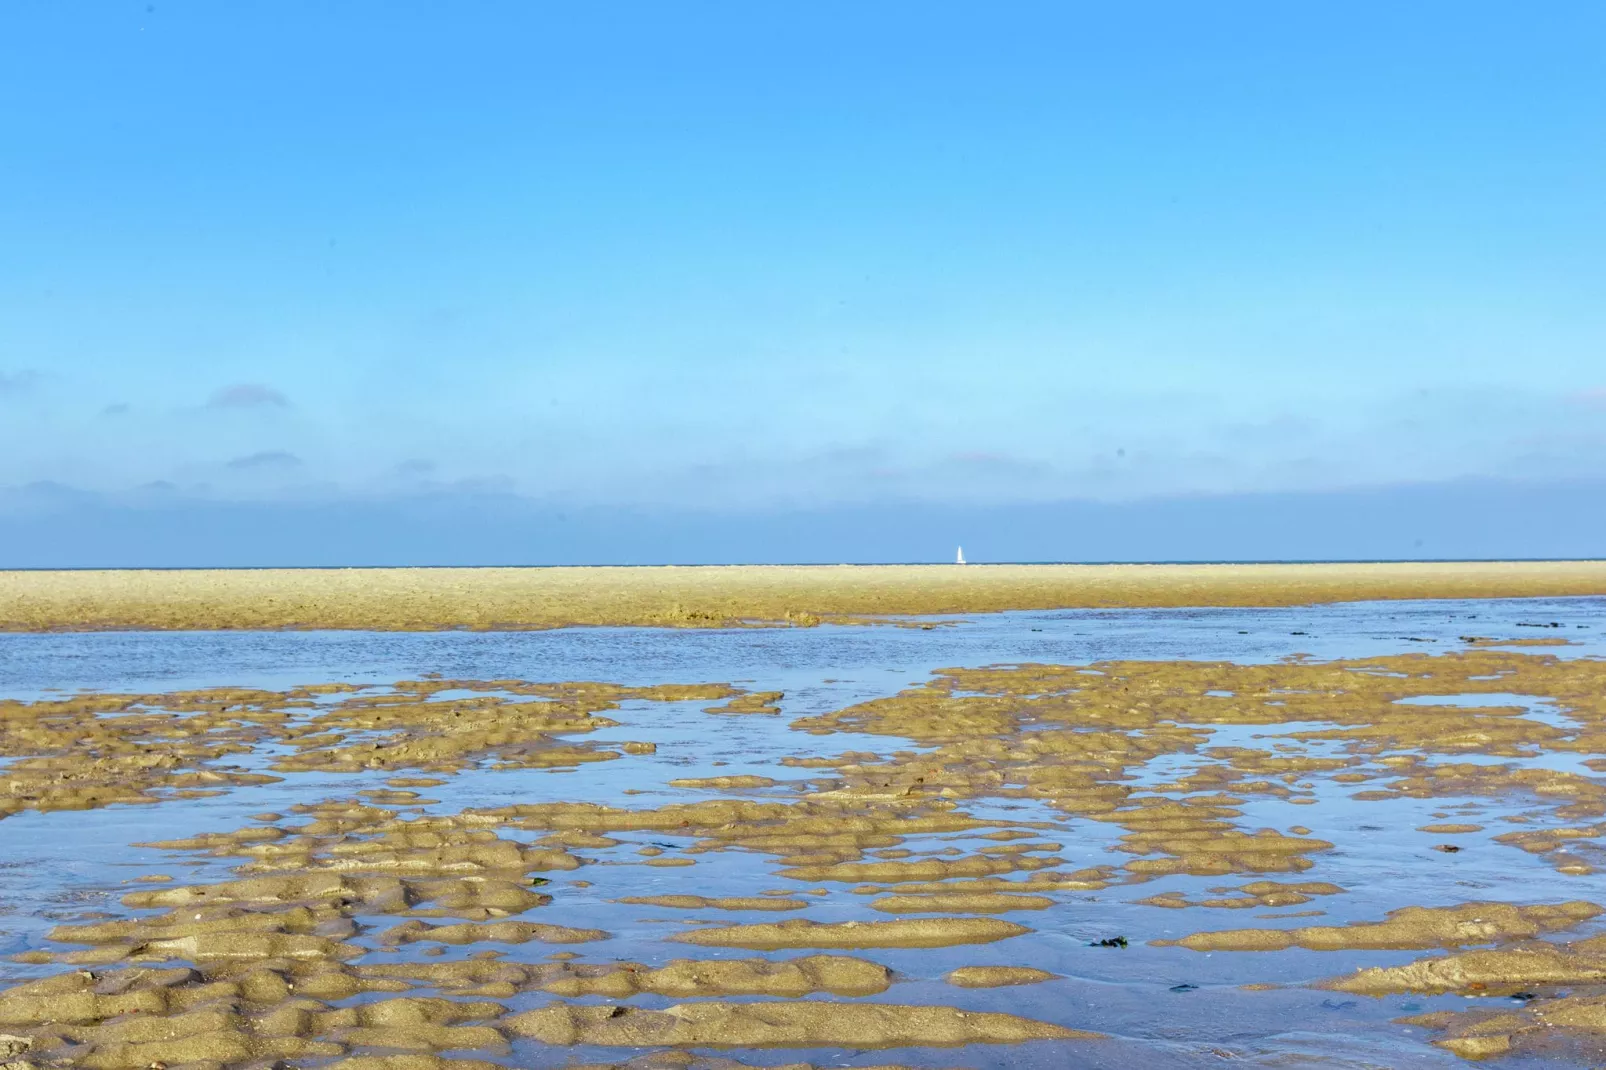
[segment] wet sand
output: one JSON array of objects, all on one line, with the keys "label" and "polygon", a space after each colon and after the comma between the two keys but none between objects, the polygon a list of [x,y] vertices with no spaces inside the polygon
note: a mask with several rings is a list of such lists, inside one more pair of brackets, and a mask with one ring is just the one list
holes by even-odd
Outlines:
[{"label": "wet sand", "polygon": [[[276,1064],[356,1070],[457,1070],[490,1066],[721,1070],[744,1066],[1193,1067],[1219,1064],[1440,1066],[1486,1057],[1513,1067],[1595,1064],[1606,1043],[1606,622],[1598,602],[1313,609],[1306,620],[1264,610],[1206,614],[1196,650],[1236,641],[1255,657],[1134,656],[1155,641],[1126,633],[1118,657],[1075,657],[1136,620],[1162,637],[1200,617],[1109,614],[986,621],[927,632],[880,628],[715,633],[701,650],[683,633],[515,635],[487,657],[500,675],[463,672],[494,636],[374,636],[370,652],[407,644],[421,672],[374,678],[384,662],[339,648],[346,667],[291,685],[224,652],[287,651],[324,640],[308,635],[6,636],[0,697],[0,1065],[95,1070],[239,1070]],[[536,674],[517,650],[572,668],[597,644],[616,681]],[[121,687],[148,657],[183,686]],[[1340,658],[1308,655],[1341,620],[1360,630],[1328,641],[1361,651]],[[887,663],[927,647],[962,662],[901,669]],[[680,668],[668,670],[621,642],[657,644]]]},{"label": "wet sand", "polygon": [[1552,562],[1191,565],[750,566],[605,568],[149,570],[0,572],[0,631],[120,629],[361,629],[365,630],[544,629],[575,625],[632,625],[688,627],[809,625],[915,615],[946,615],[1081,607],[1280,606],[1347,601],[1577,596],[1606,594],[1606,561]]}]

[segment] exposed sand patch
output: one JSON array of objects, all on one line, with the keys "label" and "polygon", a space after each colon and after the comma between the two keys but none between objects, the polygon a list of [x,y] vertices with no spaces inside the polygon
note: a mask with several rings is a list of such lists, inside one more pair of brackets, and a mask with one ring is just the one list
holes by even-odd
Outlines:
[{"label": "exposed sand patch", "polygon": [[1343,889],[1326,882],[1281,883],[1269,881],[1250,882],[1238,888],[1214,888],[1211,892],[1220,893],[1217,897],[1191,900],[1181,892],[1168,892],[1138,900],[1140,904],[1170,908],[1201,907],[1219,909],[1277,908],[1308,903],[1315,896],[1341,894]]},{"label": "exposed sand patch", "polygon": [[701,789],[746,789],[772,787],[776,782],[772,778],[753,775],[731,775],[702,778],[679,778],[670,780],[669,785],[673,787]]},{"label": "exposed sand patch", "polygon": [[1182,946],[1198,951],[1267,951],[1298,947],[1315,950],[1366,949],[1405,949],[1464,946],[1533,937],[1542,933],[1566,929],[1606,912],[1597,905],[1578,900],[1557,905],[1519,906],[1501,903],[1475,903],[1449,908],[1406,907],[1389,913],[1385,922],[1289,929],[1246,929],[1198,933],[1176,940],[1154,940],[1153,946]]},{"label": "exposed sand patch", "polygon": [[966,1012],[949,1006],[905,1006],[885,1004],[830,1004],[810,1001],[731,1004],[705,1003],[674,1005],[659,1012],[618,1006],[583,1006],[559,1004],[515,1015],[506,1022],[511,1031],[549,1044],[633,1047],[652,1045],[742,1047],[848,1047],[857,1049],[914,1046],[955,1046],[973,1043],[1014,1043],[1036,1039],[1095,1039],[1098,1035],[1000,1013]]},{"label": "exposed sand patch", "polygon": [[1491,994],[1542,985],[1606,984],[1606,938],[1596,937],[1562,945],[1536,941],[1499,949],[1470,951],[1446,956],[1421,959],[1403,966],[1365,968],[1351,975],[1322,982],[1320,987],[1370,995],[1381,995],[1401,992]]},{"label": "exposed sand patch", "polygon": [[380,938],[385,944],[402,944],[425,941],[457,945],[475,944],[485,942],[519,944],[530,942],[569,944],[605,939],[607,934],[600,930],[518,921],[506,921],[487,923],[462,923],[435,926],[415,919],[385,931]]},{"label": "exposed sand patch", "polygon": [[1038,983],[1054,979],[1057,975],[1033,968],[1002,966],[968,966],[954,969],[946,975],[945,980],[952,985],[968,988],[985,988]]},{"label": "exposed sand patch", "polygon": [[773,691],[743,694],[732,698],[721,706],[706,707],[704,712],[712,714],[777,714],[781,712],[777,704],[784,696],[784,692]]},{"label": "exposed sand patch", "polygon": [[674,997],[741,995],[801,996],[821,992],[847,996],[874,995],[889,988],[892,972],[879,964],[847,956],[814,955],[777,961],[763,959],[673,960],[656,968],[632,962],[587,964],[578,962],[522,963],[501,960],[473,959],[451,962],[388,964],[354,967],[358,976],[370,979],[400,979],[418,984],[437,986],[455,996],[506,998],[523,991],[541,991],[567,997],[594,995],[623,1000],[641,992]]},{"label": "exposed sand patch", "polygon": [[1554,1049],[1548,1042],[1581,1037],[1596,1047],[1602,1034],[1606,1034],[1606,995],[1574,995],[1550,999],[1534,999],[1516,1009],[1452,1011],[1437,1012],[1400,1019],[1403,1023],[1444,1031],[1434,1043],[1465,1058],[1482,1059],[1533,1048],[1539,1053]]},{"label": "exposed sand patch", "polygon": [[1437,835],[1455,835],[1475,833],[1484,830],[1484,826],[1477,824],[1455,823],[1442,823],[1440,824],[1431,824],[1418,827],[1417,831]]}]

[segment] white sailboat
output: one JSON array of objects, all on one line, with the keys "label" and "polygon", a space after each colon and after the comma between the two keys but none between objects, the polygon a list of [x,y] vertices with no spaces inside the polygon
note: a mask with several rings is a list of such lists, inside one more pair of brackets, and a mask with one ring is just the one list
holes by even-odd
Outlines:
[{"label": "white sailboat", "polygon": [[966,564],[965,557],[964,559],[962,546],[959,545],[956,556],[956,564],[961,565]]}]

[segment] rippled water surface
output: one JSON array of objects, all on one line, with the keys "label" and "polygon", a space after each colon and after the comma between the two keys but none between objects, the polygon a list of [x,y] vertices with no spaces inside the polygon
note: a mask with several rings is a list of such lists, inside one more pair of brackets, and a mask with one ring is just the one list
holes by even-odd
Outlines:
[{"label": "rippled water surface", "polygon": [[[656,752],[560,769],[464,769],[402,811],[440,814],[520,803],[579,801],[643,808],[721,796],[715,791],[670,787],[670,779],[744,775],[773,777],[775,786],[739,791],[740,798],[787,801],[829,786],[831,771],[781,765],[781,758],[922,749],[925,743],[843,731],[820,737],[790,724],[925,683],[934,670],[1025,663],[1080,665],[1112,660],[1276,662],[1297,654],[1318,660],[1466,650],[1465,636],[1566,638],[1570,645],[1528,648],[1529,655],[1588,659],[1606,654],[1606,602],[1581,600],[1354,604],[1270,609],[1084,611],[994,614],[922,626],[696,631],[597,629],[507,633],[135,633],[0,635],[0,698],[33,701],[91,690],[149,693],[223,686],[277,689],[338,681],[383,686],[432,674],[460,680],[597,681],[626,685],[730,683],[751,691],[781,691],[781,715],[709,716],[706,702],[627,701],[607,715],[620,724],[575,738],[591,746],[627,740],[656,744]],[[1559,872],[1550,860],[1492,842],[1504,817],[1533,811],[1544,801],[1522,795],[1356,801],[1354,785],[1311,777],[1312,804],[1263,794],[1245,797],[1237,823],[1247,829],[1301,826],[1334,845],[1306,872],[1274,879],[1331,882],[1346,890],[1286,912],[1321,910],[1313,921],[1279,921],[1272,910],[1164,909],[1135,901],[1169,891],[1195,897],[1254,876],[1175,876],[1087,891],[1053,891],[1054,907],[1001,915],[1033,931],[995,944],[839,951],[891,966],[898,980],[872,1001],[998,1011],[1106,1034],[1108,1039],[881,1051],[792,1048],[719,1052],[752,1065],[866,1066],[893,1063],[927,1067],[1454,1066],[1460,1059],[1432,1045],[1430,1032],[1392,1019],[1472,1003],[1462,996],[1350,996],[1308,985],[1364,966],[1409,963],[1424,951],[1202,952],[1148,944],[1204,930],[1376,920],[1400,906],[1580,899],[1606,904],[1606,875]],[[118,901],[138,878],[161,874],[187,884],[228,879],[240,859],[134,845],[250,826],[253,815],[383,787],[390,772],[289,774],[279,783],[231,787],[218,796],[83,811],[21,812],[0,821],[0,955],[53,947],[46,934],[56,924],[133,913]],[[529,912],[541,922],[606,929],[609,938],[569,948],[589,962],[751,957],[756,952],[691,947],[664,939],[699,922],[731,924],[805,916],[818,921],[887,920],[846,884],[831,884],[792,915],[673,910],[614,902],[624,895],[742,896],[790,886],[771,855],[737,852],[699,854],[685,867],[647,866],[639,850],[656,844],[671,857],[693,841],[670,833],[619,831],[619,847],[575,851],[590,864],[550,876],[553,902]],[[962,799],[963,812],[998,822],[1042,822],[1067,870],[1130,862],[1114,843],[1120,830],[1025,798]],[[1548,695],[1454,694],[1408,698],[1407,706],[1519,707],[1525,717],[1568,732],[1578,727]],[[622,1061],[641,1052],[519,1043],[483,1057],[521,1067]],[[978,964],[1033,966],[1058,976],[1039,985],[959,990],[941,979],[953,967]],[[1584,763],[1595,754],[1548,750],[1519,758],[1468,752],[1456,761],[1525,763],[1606,782]],[[1210,746],[1267,747],[1266,736],[1326,726],[1213,725]],[[1193,754],[1164,754],[1133,774],[1132,787],[1169,782],[1196,762]],[[916,852],[997,847],[977,835],[938,833],[902,844]],[[1442,853],[1443,835],[1415,831],[1444,816],[1487,827]],[[417,958],[416,945],[384,951],[366,930],[357,939],[377,962]],[[6,982],[60,972],[60,964],[0,963]],[[496,946],[511,961],[542,960],[558,948],[537,944]],[[1561,1050],[1512,1055],[1503,1066],[1548,1065],[1578,1053]],[[1305,755],[1341,754],[1341,742],[1311,740]],[[236,759],[259,770],[279,751]],[[525,994],[507,1002],[519,1010],[548,997]],[[667,1006],[676,1000],[639,995],[633,1005]],[[1606,930],[1590,921],[1567,938]],[[1092,946],[1121,935],[1126,948]],[[448,948],[456,958],[484,948]]]}]

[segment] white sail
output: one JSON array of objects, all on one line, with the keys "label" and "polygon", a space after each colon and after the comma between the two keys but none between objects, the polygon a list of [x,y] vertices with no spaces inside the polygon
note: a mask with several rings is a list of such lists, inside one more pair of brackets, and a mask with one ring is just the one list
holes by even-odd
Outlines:
[{"label": "white sail", "polygon": [[960,565],[966,564],[963,554],[962,546],[959,546],[957,552],[956,559],[956,563]]}]

